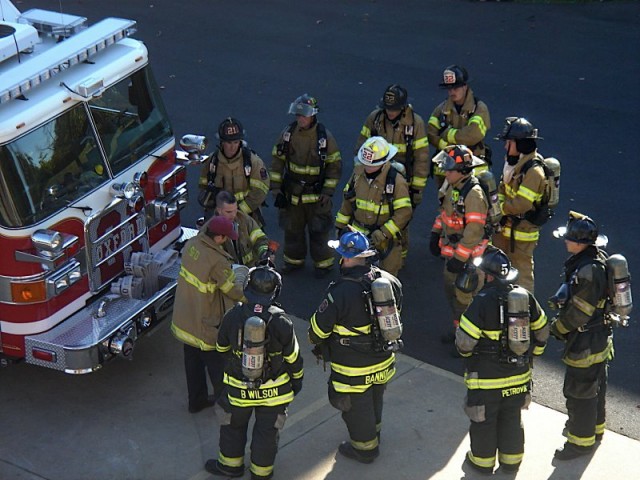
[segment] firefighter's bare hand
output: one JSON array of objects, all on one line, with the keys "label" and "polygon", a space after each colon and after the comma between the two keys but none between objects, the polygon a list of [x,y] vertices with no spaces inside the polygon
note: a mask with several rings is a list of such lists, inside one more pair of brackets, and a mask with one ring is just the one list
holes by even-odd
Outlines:
[{"label": "firefighter's bare hand", "polygon": [[371,241],[376,248],[381,248],[383,244],[387,241],[387,238],[383,231],[379,229],[374,231],[371,234]]}]

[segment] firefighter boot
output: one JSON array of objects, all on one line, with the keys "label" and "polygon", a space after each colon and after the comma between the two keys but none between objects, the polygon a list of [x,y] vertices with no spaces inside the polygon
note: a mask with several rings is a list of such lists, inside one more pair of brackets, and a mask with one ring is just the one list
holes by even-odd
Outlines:
[{"label": "firefighter boot", "polygon": [[340,444],[338,450],[342,455],[348,458],[358,461],[358,462],[367,464],[372,463],[379,454],[379,449],[377,447],[366,454],[363,452],[356,449],[352,446],[350,442],[345,441]]},{"label": "firefighter boot", "polygon": [[238,478],[244,476],[244,467],[230,467],[223,465],[215,459],[209,459],[205,464],[205,470],[211,474],[217,476],[224,476],[234,478]]},{"label": "firefighter boot", "polygon": [[570,460],[583,456],[591,454],[594,451],[593,447],[582,447],[568,443],[565,443],[563,448],[556,450],[554,454],[554,458],[561,461]]},{"label": "firefighter boot", "polygon": [[476,464],[471,460],[469,456],[472,452],[468,452],[463,463],[463,470],[465,473],[474,472],[489,476],[489,475],[493,475],[493,468],[489,467],[484,467]]},{"label": "firefighter boot", "polygon": [[300,270],[303,266],[303,264],[291,264],[293,263],[284,262],[283,266],[281,267],[280,272],[284,274],[289,274],[296,271]]},{"label": "firefighter boot", "polygon": [[207,408],[213,407],[216,404],[217,398],[215,395],[209,395],[206,400],[204,400],[192,405],[190,404],[188,408],[189,413],[195,414]]}]

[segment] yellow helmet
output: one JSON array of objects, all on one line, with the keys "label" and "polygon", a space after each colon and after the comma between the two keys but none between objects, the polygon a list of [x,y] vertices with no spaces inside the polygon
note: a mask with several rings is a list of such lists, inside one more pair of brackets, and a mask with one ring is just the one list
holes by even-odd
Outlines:
[{"label": "yellow helmet", "polygon": [[356,157],[359,162],[366,166],[379,166],[384,164],[393,158],[398,151],[397,147],[387,142],[383,137],[378,136],[374,136],[367,139],[360,148]]}]

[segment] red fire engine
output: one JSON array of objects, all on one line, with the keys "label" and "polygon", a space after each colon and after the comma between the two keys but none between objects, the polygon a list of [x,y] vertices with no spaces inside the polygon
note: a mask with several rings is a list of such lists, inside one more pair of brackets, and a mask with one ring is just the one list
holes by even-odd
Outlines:
[{"label": "red fire engine", "polygon": [[186,164],[198,160],[205,143],[203,137],[187,136],[183,144],[190,153],[175,151],[174,135],[148,62],[148,52],[143,43],[130,37],[135,29],[135,21],[111,17],[88,27],[86,18],[36,8],[22,13],[8,0],[0,0],[0,245],[0,355],[5,361],[14,359],[75,374],[93,372],[114,356],[130,356],[136,339],[153,328],[171,311],[179,267],[177,246],[197,232],[180,226],[180,210],[187,204]]}]

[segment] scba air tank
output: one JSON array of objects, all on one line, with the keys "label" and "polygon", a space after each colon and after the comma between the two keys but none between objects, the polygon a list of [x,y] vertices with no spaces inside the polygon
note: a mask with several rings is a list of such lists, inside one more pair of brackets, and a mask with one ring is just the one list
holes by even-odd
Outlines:
[{"label": "scba air tank", "polygon": [[549,196],[548,205],[550,208],[554,208],[558,205],[559,201],[560,180],[561,172],[561,166],[559,160],[553,157],[543,159],[545,165],[551,173],[547,178],[549,189]]},{"label": "scba air tank", "polygon": [[386,277],[380,277],[372,282],[371,289],[373,300],[373,304],[380,329],[382,335],[385,340],[391,342],[399,340],[402,334],[402,326],[397,308],[392,286],[391,282]]},{"label": "scba air tank", "polygon": [[266,322],[257,316],[252,316],[246,319],[244,326],[242,354],[242,372],[246,379],[250,381],[256,381],[262,377],[264,364],[265,348]]},{"label": "scba air tank", "polygon": [[517,286],[508,292],[507,301],[507,337],[509,349],[517,355],[524,355],[529,350],[530,344],[530,324],[529,301],[529,295],[527,291],[521,287]]},{"label": "scba air tank", "polygon": [[632,310],[633,306],[631,288],[631,280],[627,261],[625,257],[619,254],[613,254],[606,261],[609,294],[612,304],[612,311],[622,317],[628,317]]},{"label": "scba air tank", "polygon": [[489,218],[491,225],[498,225],[502,217],[502,213],[499,202],[497,183],[495,177],[490,171],[486,170],[476,174],[476,177],[483,186],[486,192],[488,192],[489,212]]}]

